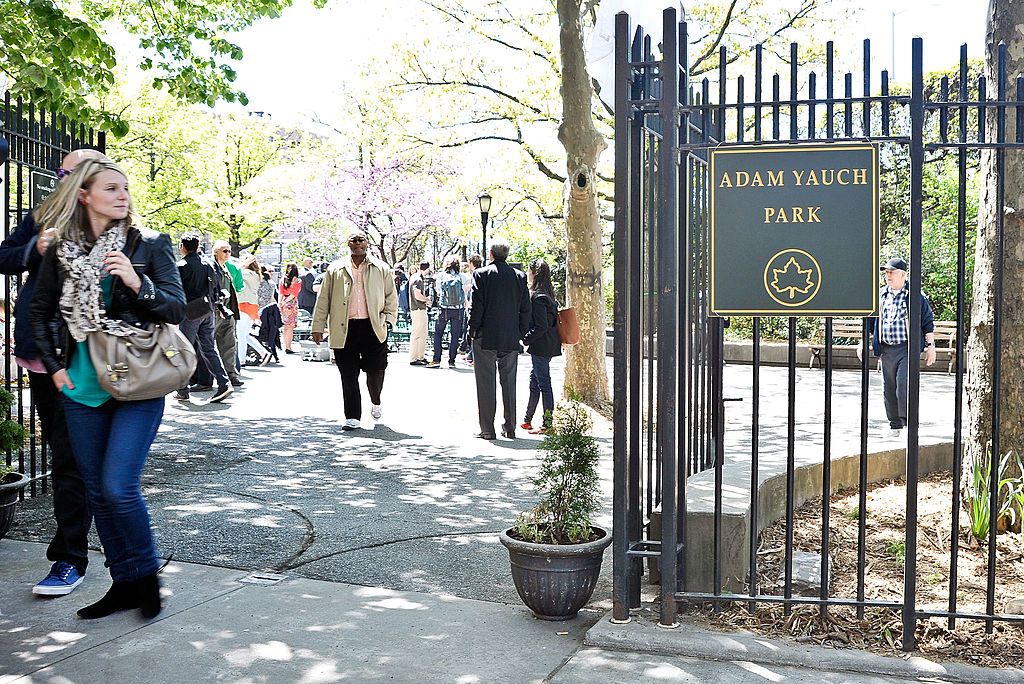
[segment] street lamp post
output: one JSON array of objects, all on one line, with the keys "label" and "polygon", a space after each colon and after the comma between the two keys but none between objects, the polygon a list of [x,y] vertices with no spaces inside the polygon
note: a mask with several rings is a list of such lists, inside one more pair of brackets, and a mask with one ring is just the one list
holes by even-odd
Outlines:
[{"label": "street lamp post", "polygon": [[485,260],[487,257],[487,225],[492,199],[490,195],[485,192],[478,197],[479,206],[481,215],[482,229],[482,255]]}]

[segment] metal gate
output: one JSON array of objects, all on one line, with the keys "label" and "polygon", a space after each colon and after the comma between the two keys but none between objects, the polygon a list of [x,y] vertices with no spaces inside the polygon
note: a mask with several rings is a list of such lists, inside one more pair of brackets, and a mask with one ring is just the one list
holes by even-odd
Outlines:
[{"label": "metal gate", "polygon": [[[7,92],[0,107],[0,146],[7,147],[7,155],[1,155],[0,193],[3,197],[4,239],[11,234],[28,211],[55,186],[57,179],[56,171],[65,155],[73,149],[89,147],[105,152],[105,134],[68,120],[64,117],[38,108],[19,99],[13,100]],[[28,430],[29,440],[25,448],[5,456],[6,464],[33,478],[27,490],[30,497],[47,491],[48,460],[46,443],[40,439],[39,425],[31,399],[25,371],[16,364],[13,354],[13,309],[22,280],[22,275],[4,277],[3,343],[4,388],[16,395],[12,415]]]},{"label": "metal gate", "polygon": [[[616,17],[614,304],[614,621],[628,621],[630,608],[638,607],[645,561],[660,572],[660,623],[675,626],[679,603],[743,603],[753,612],[759,604],[817,605],[823,614],[834,606],[889,608],[902,614],[903,649],[914,649],[917,620],[931,618],[984,620],[990,632],[995,620],[1021,622],[1024,618],[995,612],[995,525],[990,525],[986,611],[971,613],[957,610],[958,496],[962,448],[964,335],[957,334],[952,462],[953,490],[948,607],[924,609],[917,604],[917,521],[920,369],[912,362],[909,372],[905,561],[902,600],[875,600],[865,595],[866,496],[868,480],[868,353],[860,363],[858,571],[856,596],[832,596],[829,591],[829,534],[821,534],[821,592],[815,597],[793,596],[793,557],[797,319],[788,317],[786,437],[785,580],[780,596],[758,587],[759,441],[761,412],[761,319],[753,318],[750,396],[751,412],[748,489],[731,495],[750,498],[746,530],[723,530],[723,468],[739,455],[724,449],[723,332],[726,320],[708,317],[708,150],[720,146],[857,140],[902,148],[910,159],[910,349],[920,344],[923,166],[927,154],[950,154],[958,163],[957,326],[964,330],[967,156],[970,151],[993,148],[997,163],[997,206],[1002,202],[1004,150],[1024,147],[1024,78],[1017,81],[1016,100],[1006,98],[1006,47],[1000,47],[996,99],[987,99],[985,77],[969,85],[966,45],[960,49],[959,91],[952,92],[946,77],[926,101],[921,38],[912,40],[912,93],[890,94],[887,71],[876,88],[870,75],[870,42],[864,41],[861,94],[854,95],[854,74],[834,74],[834,43],[826,43],[824,75],[799,73],[798,45],[790,46],[787,98],[779,73],[765,79],[762,47],[756,47],[752,78],[728,76],[729,54],[721,47],[715,97],[708,79],[693,83],[688,72],[688,30],[672,9],[666,9],[659,56],[641,27],[633,33],[625,12]],[[832,319],[825,319],[821,479],[823,529],[829,531],[834,377]],[[687,491],[697,476],[708,483],[710,524],[696,528],[687,511]],[[723,545],[741,532],[749,561],[740,578],[723,575]],[[1006,108],[1013,107],[1018,121],[1015,139],[1006,139]],[[711,555],[707,582],[698,582],[701,555]],[[986,116],[998,124],[996,139],[986,139]],[[998,349],[1002,313],[996,307],[994,348]],[[1002,215],[999,211],[997,263],[1002,263]],[[998,408],[993,423],[993,453],[998,453]],[[999,397],[999,366],[994,367],[993,395]],[[981,123],[969,138],[968,118]],[[865,319],[859,342],[869,342]],[[999,301],[1001,270],[997,270],[996,296]]]}]

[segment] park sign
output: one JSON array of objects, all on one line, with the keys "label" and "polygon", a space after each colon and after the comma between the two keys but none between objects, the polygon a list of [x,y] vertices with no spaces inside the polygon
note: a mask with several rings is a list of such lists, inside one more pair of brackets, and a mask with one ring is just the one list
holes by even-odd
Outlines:
[{"label": "park sign", "polygon": [[31,170],[30,175],[31,207],[38,207],[46,198],[56,190],[58,179],[56,174],[47,170]]},{"label": "park sign", "polygon": [[812,145],[740,146],[712,150],[710,157],[710,282],[711,314],[717,316],[870,316],[876,312],[878,296],[878,149],[872,144],[816,144]]}]

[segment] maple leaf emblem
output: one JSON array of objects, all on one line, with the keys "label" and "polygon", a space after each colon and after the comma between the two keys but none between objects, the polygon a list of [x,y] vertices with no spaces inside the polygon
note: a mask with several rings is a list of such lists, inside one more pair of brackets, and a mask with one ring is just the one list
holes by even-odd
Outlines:
[{"label": "maple leaf emblem", "polygon": [[789,299],[794,299],[797,293],[806,294],[814,285],[811,276],[813,269],[809,268],[805,270],[800,268],[800,265],[792,255],[783,269],[772,269],[773,277],[771,285],[778,293],[782,294],[788,292]]}]

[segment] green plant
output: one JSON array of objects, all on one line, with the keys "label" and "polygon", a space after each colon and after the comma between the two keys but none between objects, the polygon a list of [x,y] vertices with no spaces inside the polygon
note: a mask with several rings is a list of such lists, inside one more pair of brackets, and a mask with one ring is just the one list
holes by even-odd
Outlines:
[{"label": "green plant", "polygon": [[570,398],[558,404],[553,413],[552,426],[539,446],[543,454],[539,471],[533,482],[541,497],[539,503],[531,510],[520,515],[513,529],[515,536],[534,543],[570,544],[587,542],[592,536],[591,516],[598,508],[599,479],[598,468],[600,453],[597,443],[591,433],[593,425],[592,419],[586,408],[570,390]]},{"label": "green plant", "polygon": [[[25,428],[9,418],[11,409],[16,397],[10,392],[0,388],[0,413],[3,417],[0,421],[0,452],[11,452],[19,449],[22,445],[27,433]],[[6,460],[0,459],[0,481],[12,473],[17,472],[13,466],[6,464]]]},{"label": "green plant", "polygon": [[906,551],[905,542],[901,541],[890,541],[886,547],[886,551],[902,566],[905,562]]},{"label": "green plant", "polygon": [[[987,542],[991,522],[990,495],[991,469],[993,460],[990,448],[986,453],[986,457],[975,459],[971,467],[971,475],[962,492],[962,501],[969,518],[971,534],[980,543]],[[998,497],[996,519],[997,533],[1004,519],[1007,525],[1014,525],[1020,518],[1020,503],[1024,501],[1024,482],[1021,475],[1020,460],[1013,451],[1008,451],[999,461],[996,473]],[[1009,475],[1011,463],[1016,465],[1016,475]]]}]

